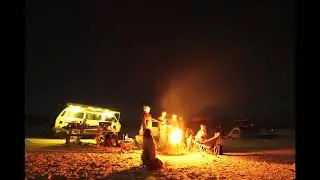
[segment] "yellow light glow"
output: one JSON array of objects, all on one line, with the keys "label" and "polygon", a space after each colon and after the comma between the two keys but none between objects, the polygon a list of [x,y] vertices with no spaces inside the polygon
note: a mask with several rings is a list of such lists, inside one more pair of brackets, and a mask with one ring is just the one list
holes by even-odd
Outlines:
[{"label": "yellow light glow", "polygon": [[183,154],[179,156],[175,156],[161,155],[162,154],[156,155],[162,160],[166,162],[177,163],[184,162],[185,164],[189,164],[203,166],[204,162],[208,162],[209,160],[217,158],[214,156],[210,156],[208,157],[203,155],[203,153],[199,152],[188,152],[190,153]]},{"label": "yellow light glow", "polygon": [[75,112],[76,112],[80,111],[81,107],[79,106],[74,106],[70,105],[69,108],[70,106],[70,111]]},{"label": "yellow light glow", "polygon": [[102,111],[102,109],[100,108],[89,107],[87,108],[93,111]]},{"label": "yellow light glow", "polygon": [[172,144],[177,144],[181,143],[182,139],[182,130],[178,128],[175,129],[171,132],[169,142]]},{"label": "yellow light glow", "polygon": [[114,112],[107,112],[106,111],[105,116],[109,118],[114,117]]}]

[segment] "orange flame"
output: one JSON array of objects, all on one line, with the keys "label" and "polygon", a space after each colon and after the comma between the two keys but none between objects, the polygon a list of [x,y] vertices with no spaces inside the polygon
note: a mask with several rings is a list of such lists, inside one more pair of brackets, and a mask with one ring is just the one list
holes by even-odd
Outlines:
[{"label": "orange flame", "polygon": [[182,130],[178,128],[177,128],[173,130],[170,135],[169,142],[172,144],[177,144],[181,143],[182,139]]}]

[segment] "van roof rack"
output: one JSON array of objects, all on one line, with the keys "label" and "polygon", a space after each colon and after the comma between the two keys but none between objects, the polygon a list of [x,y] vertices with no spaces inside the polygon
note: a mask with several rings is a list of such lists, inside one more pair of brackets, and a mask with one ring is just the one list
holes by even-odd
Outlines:
[{"label": "van roof rack", "polygon": [[121,113],[119,111],[115,111],[107,108],[103,108],[101,107],[88,105],[76,103],[67,103],[66,105],[67,107],[72,106],[78,106],[82,108],[87,108],[93,111],[109,111],[117,113]]}]

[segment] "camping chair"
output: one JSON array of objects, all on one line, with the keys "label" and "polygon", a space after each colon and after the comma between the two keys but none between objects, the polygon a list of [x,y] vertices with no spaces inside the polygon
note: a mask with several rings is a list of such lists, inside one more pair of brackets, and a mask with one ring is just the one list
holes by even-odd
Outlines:
[{"label": "camping chair", "polygon": [[217,155],[221,154],[220,149],[221,151],[221,137],[220,133],[214,133],[216,134],[212,137],[201,143],[194,140],[193,139],[193,143],[198,150],[209,153],[210,154]]},{"label": "camping chair", "polygon": [[209,150],[212,152],[213,152],[214,155],[221,155],[222,153],[222,147],[221,142],[222,144],[221,135],[218,131],[218,133],[215,133],[214,137],[213,137],[209,139],[205,142],[204,142],[205,144],[210,146]]}]

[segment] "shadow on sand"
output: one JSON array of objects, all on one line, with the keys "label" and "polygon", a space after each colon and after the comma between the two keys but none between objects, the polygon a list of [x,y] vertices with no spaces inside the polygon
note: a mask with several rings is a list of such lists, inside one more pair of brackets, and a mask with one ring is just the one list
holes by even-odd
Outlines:
[{"label": "shadow on sand", "polygon": [[115,172],[111,174],[111,175],[103,179],[117,179],[121,180],[123,179],[128,180],[132,179],[133,180],[135,179],[144,180],[151,176],[156,176],[157,178],[155,179],[159,179],[161,177],[161,173],[160,170],[148,170],[148,169],[141,166],[137,166],[139,167],[132,167],[132,168],[121,171]]},{"label": "shadow on sand", "polygon": [[261,162],[273,163],[278,164],[291,164],[295,162],[295,155],[293,154],[270,154],[252,153],[226,153],[225,156],[236,156]]}]

